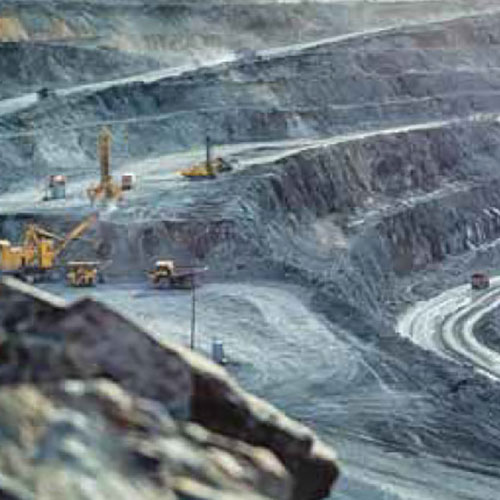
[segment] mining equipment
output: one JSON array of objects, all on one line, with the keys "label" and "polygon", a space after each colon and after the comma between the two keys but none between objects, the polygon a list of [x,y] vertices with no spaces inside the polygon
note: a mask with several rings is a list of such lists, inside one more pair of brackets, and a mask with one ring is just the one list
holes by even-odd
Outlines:
[{"label": "mining equipment", "polygon": [[131,173],[123,173],[121,179],[121,187],[122,191],[132,190],[134,188],[136,180],[135,174]]},{"label": "mining equipment", "polygon": [[68,285],[75,287],[89,287],[94,286],[99,279],[100,273],[100,263],[92,261],[69,261],[66,266],[66,278]]},{"label": "mining equipment", "polygon": [[29,224],[25,229],[21,245],[13,246],[9,240],[0,240],[0,274],[9,274],[31,283],[58,277],[59,268],[56,264],[58,258],[71,241],[81,238],[84,232],[92,226],[97,220],[97,214],[92,214],[77,225],[64,238],[35,224]]},{"label": "mining equipment", "polygon": [[105,283],[104,270],[113,262],[108,260],[106,261],[71,261],[66,264],[66,284],[73,287],[92,287],[99,283]]},{"label": "mining equipment", "polygon": [[63,175],[50,175],[47,181],[45,193],[43,201],[62,199],[66,199],[66,177]]},{"label": "mining equipment", "polygon": [[184,177],[193,180],[213,179],[220,173],[231,171],[233,168],[229,162],[221,157],[212,158],[211,153],[211,140],[208,135],[206,138],[206,158],[204,162],[192,166],[181,170],[179,173]]},{"label": "mining equipment", "polygon": [[47,87],[41,87],[37,92],[37,96],[39,100],[43,100],[47,99],[52,96],[56,95],[54,90],[50,89]]},{"label": "mining equipment", "polygon": [[101,177],[99,185],[90,186],[87,190],[87,194],[93,206],[96,201],[104,202],[115,201],[120,201],[122,198],[122,187],[115,183],[110,173],[110,166],[111,146],[112,136],[110,130],[105,126],[101,131],[98,142],[98,153],[100,161],[100,169]]},{"label": "mining equipment", "polygon": [[490,284],[490,281],[489,276],[484,273],[474,273],[471,277],[471,288],[474,290],[483,290],[489,288]]},{"label": "mining equipment", "polygon": [[168,287],[175,288],[192,289],[196,275],[206,272],[206,268],[202,267],[188,266],[178,266],[173,259],[168,260],[160,260],[156,261],[154,269],[148,273],[152,285],[158,288]]}]

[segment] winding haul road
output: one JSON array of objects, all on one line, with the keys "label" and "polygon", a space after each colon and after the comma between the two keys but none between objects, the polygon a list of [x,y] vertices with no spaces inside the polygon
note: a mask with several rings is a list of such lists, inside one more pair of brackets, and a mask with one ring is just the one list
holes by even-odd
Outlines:
[{"label": "winding haul road", "polygon": [[490,288],[484,291],[476,291],[471,289],[469,285],[464,285],[447,291],[427,301],[419,302],[403,314],[398,320],[398,332],[427,350],[431,350],[444,357],[463,363],[468,363],[492,378],[500,379],[500,352],[493,350],[481,343],[475,335],[475,327],[481,318],[496,308],[500,306],[500,277],[492,278]]}]

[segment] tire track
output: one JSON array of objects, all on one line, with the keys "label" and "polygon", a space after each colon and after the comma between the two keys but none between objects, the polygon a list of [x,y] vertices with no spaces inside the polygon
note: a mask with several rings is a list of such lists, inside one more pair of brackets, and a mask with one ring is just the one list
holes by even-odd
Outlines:
[{"label": "tire track", "polygon": [[398,332],[403,336],[408,338],[425,349],[430,350],[446,358],[462,363],[471,363],[476,369],[493,378],[500,379],[500,353],[487,347],[478,340],[474,333],[474,328],[483,316],[500,306],[500,277],[492,278],[490,289],[483,292],[478,292],[470,289],[467,284],[447,291],[427,301],[418,303],[401,316],[398,322]]}]

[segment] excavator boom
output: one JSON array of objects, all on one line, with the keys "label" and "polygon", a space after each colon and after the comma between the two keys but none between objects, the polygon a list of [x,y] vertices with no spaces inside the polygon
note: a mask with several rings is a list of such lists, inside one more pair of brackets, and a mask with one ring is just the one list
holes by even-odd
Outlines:
[{"label": "excavator boom", "polygon": [[55,257],[57,257],[67,246],[73,240],[78,238],[97,221],[97,214],[93,213],[85,219],[66,235],[55,249]]},{"label": "excavator boom", "polygon": [[58,241],[63,241],[66,239],[65,238],[61,236],[51,232],[41,227],[36,225],[32,225],[31,228],[38,236],[46,237],[47,238]]}]

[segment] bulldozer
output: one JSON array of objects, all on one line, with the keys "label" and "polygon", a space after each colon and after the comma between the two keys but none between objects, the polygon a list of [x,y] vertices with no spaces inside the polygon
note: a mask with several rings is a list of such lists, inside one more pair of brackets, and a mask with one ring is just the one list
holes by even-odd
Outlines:
[{"label": "bulldozer", "polygon": [[122,188],[113,179],[110,173],[110,166],[111,146],[112,136],[110,130],[105,126],[101,131],[98,142],[98,153],[100,160],[100,170],[101,178],[99,184],[90,186],[87,190],[87,194],[93,206],[96,202],[121,201],[122,197]]},{"label": "bulldozer", "polygon": [[96,222],[97,214],[92,214],[77,225],[64,238],[35,224],[29,224],[25,229],[21,245],[13,246],[9,240],[0,240],[0,274],[9,274],[31,283],[57,278],[60,269],[56,264],[58,258],[72,240],[80,239],[84,232]]},{"label": "bulldozer", "polygon": [[206,138],[206,158],[204,162],[186,168],[179,171],[179,174],[186,178],[192,180],[215,179],[218,174],[232,170],[232,165],[221,157],[212,158],[211,151],[211,140],[208,135]]},{"label": "bulldozer", "polygon": [[173,259],[168,260],[160,260],[156,261],[154,269],[148,273],[151,284],[157,288],[163,288],[167,286],[173,288],[192,289],[196,275],[206,271],[206,268],[190,266],[178,266]]}]

